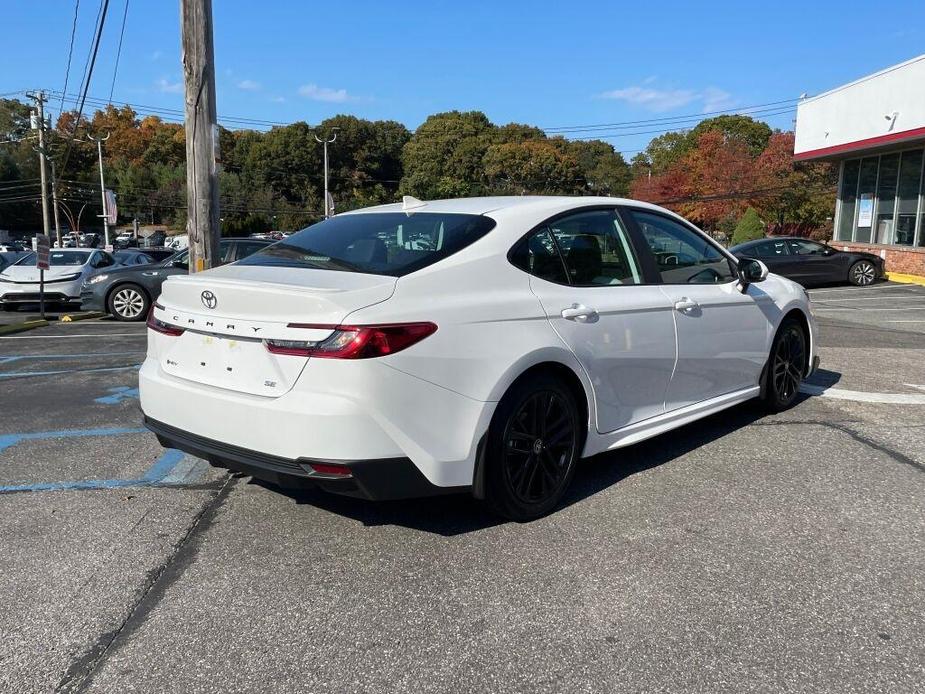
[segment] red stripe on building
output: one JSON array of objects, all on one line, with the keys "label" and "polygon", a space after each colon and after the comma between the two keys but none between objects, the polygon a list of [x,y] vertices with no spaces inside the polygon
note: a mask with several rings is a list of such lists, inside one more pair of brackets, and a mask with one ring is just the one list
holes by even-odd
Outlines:
[{"label": "red stripe on building", "polygon": [[919,138],[925,138],[925,127],[892,133],[853,142],[803,152],[793,155],[796,161],[818,158],[870,148],[887,144],[897,141]]}]

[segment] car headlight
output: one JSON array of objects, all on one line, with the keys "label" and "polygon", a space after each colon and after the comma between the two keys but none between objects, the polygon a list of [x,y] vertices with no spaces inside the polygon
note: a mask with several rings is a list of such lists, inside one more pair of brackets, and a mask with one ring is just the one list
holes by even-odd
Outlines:
[{"label": "car headlight", "polygon": [[0,282],[12,282],[13,280],[8,276],[7,276],[0,274]]},{"label": "car headlight", "polygon": [[100,275],[95,275],[89,278],[86,283],[91,285],[96,284],[105,280],[110,276],[107,274],[98,274]]},{"label": "car headlight", "polygon": [[65,281],[69,281],[77,279],[81,277],[81,273],[74,273],[72,274],[60,276],[47,281],[61,282]]}]

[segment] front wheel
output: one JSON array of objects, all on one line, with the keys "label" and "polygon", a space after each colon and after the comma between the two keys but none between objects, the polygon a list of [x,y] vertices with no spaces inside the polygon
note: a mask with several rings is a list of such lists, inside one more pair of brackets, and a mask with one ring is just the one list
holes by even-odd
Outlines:
[{"label": "front wheel", "polygon": [[873,263],[867,260],[861,260],[856,262],[850,267],[848,279],[850,283],[856,286],[868,286],[872,284],[876,277],[876,269]]},{"label": "front wheel", "polygon": [[808,360],[807,339],[803,328],[798,321],[789,318],[780,327],[772,345],[770,356],[765,375],[765,385],[763,398],[766,405],[772,412],[780,412],[792,406],[798,397],[799,387],[806,372]]},{"label": "front wheel", "polygon": [[552,511],[561,500],[572,478],[584,441],[584,426],[574,394],[558,379],[547,374],[517,383],[501,401],[490,426],[486,465],[486,499],[497,513],[511,520],[524,521],[535,519]]},{"label": "front wheel", "polygon": [[119,321],[139,321],[145,319],[150,303],[146,292],[139,286],[132,284],[125,284],[119,286],[111,292],[108,301],[109,312]]}]

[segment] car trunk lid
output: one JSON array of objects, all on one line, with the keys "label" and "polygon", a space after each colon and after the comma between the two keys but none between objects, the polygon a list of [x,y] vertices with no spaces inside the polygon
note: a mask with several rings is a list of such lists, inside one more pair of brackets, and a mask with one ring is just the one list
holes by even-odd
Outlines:
[{"label": "car trunk lid", "polygon": [[201,273],[171,277],[164,285],[155,312],[156,318],[184,330],[183,334],[164,341],[167,347],[160,352],[161,367],[170,375],[207,385],[261,396],[278,397],[291,389],[309,360],[303,356],[269,353],[264,340],[322,341],[353,311],[387,300],[393,293],[396,281],[395,277],[312,269],[231,265]]}]

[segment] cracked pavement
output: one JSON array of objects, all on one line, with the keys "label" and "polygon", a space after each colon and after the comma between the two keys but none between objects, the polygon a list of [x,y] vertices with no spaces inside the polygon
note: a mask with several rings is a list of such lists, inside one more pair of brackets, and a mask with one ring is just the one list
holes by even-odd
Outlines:
[{"label": "cracked pavement", "polygon": [[[500,523],[465,496],[377,504],[315,493],[293,496],[211,468],[177,484],[0,494],[0,690],[12,692],[637,692],[917,692],[925,673],[925,407],[807,397],[789,411],[769,417],[753,406],[739,407],[652,440],[583,462],[563,509],[532,524]],[[0,341],[0,355],[117,352],[123,356],[77,357],[62,364],[74,374],[6,378],[1,404],[0,433],[137,426],[138,414],[129,398],[105,405],[94,399],[132,384],[133,371],[86,369],[131,367],[144,343],[143,330],[101,322],[93,327],[52,326],[35,341]],[[821,310],[821,382],[850,390],[911,393],[925,378],[925,322],[880,324],[877,314]],[[0,452],[1,484],[112,476],[139,477],[162,453],[152,435],[131,434],[23,442]],[[0,374],[38,370],[39,361],[0,363]],[[826,289],[822,306],[837,307],[849,295]],[[54,339],[96,331],[129,336]],[[877,285],[886,297],[916,291]]]}]

